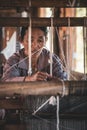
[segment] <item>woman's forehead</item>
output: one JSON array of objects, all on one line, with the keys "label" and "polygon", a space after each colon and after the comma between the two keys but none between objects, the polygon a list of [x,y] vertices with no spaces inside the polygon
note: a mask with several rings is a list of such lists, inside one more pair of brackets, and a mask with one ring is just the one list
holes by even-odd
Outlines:
[{"label": "woman's forehead", "polygon": [[32,32],[31,30],[32,34],[33,35],[40,36],[44,36],[44,33],[41,29],[37,28],[32,28]]},{"label": "woman's forehead", "polygon": [[[34,38],[41,38],[45,37],[44,31],[40,30],[42,29],[36,28],[32,28],[31,31],[31,37]],[[28,29],[26,32],[27,37],[29,33],[28,34]]]}]

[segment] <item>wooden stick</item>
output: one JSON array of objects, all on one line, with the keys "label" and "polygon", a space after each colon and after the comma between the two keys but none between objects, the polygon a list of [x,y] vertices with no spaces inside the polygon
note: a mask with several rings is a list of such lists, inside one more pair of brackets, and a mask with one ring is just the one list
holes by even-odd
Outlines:
[{"label": "wooden stick", "polygon": [[[58,80],[53,80],[55,81],[36,82],[8,82],[4,83],[6,82],[1,82],[0,85],[0,96],[12,96],[15,92],[16,94],[31,95],[55,95],[59,94],[62,95],[63,91],[63,86],[62,82]],[[74,95],[87,96],[87,81],[66,81],[64,82],[65,86],[65,90],[64,95]]]}]

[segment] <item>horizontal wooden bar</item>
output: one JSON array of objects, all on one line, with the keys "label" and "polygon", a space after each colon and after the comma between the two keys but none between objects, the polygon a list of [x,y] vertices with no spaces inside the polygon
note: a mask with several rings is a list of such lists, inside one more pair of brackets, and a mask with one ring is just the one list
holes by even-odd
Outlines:
[{"label": "horizontal wooden bar", "polygon": [[6,82],[1,82],[0,85],[0,97],[5,96],[12,96],[14,93],[24,95],[55,95],[60,94],[61,96],[64,92],[64,95],[72,95],[76,96],[74,95],[78,96],[76,95],[81,96],[87,96],[87,81],[64,81],[65,87],[65,91],[63,91],[63,87],[64,87],[62,82],[58,80],[52,80],[54,81],[40,82],[8,82],[4,83]]},{"label": "horizontal wooden bar", "polygon": [[[51,95],[49,94],[55,95],[62,92],[62,86],[61,88],[62,82],[60,82],[62,81],[58,82],[58,84],[55,82],[56,83],[52,82],[6,82],[8,83],[2,82],[0,84],[0,96],[4,96],[8,95],[6,96],[12,96],[15,92],[16,94],[31,95]],[[50,90],[50,94],[49,92]]]},{"label": "horizontal wooden bar", "polygon": [[10,27],[14,27],[27,26],[29,25],[29,19],[28,18],[24,18],[10,17],[3,17],[1,18],[0,19],[0,27],[8,27],[6,26]]},{"label": "horizontal wooden bar", "polygon": [[73,1],[65,0],[13,0],[15,1],[11,0],[0,0],[0,8],[3,9],[5,9],[3,7],[7,8],[7,7],[11,8],[9,7],[13,8],[11,7],[15,8],[20,7],[29,7],[29,3],[32,3],[30,4],[31,6],[32,7],[87,7],[87,0],[79,0],[81,1],[77,0],[75,1],[71,0]]},{"label": "horizontal wooden bar", "polygon": [[[53,18],[53,26],[61,27],[64,26],[68,26],[70,24],[70,26],[84,26],[84,23],[87,23],[87,22],[83,22],[86,20],[87,21],[86,17],[71,17],[67,18],[69,17],[63,18],[65,17],[61,18],[63,17],[59,18]],[[0,20],[0,27],[8,27],[6,26],[12,27],[13,25],[13,27],[28,26],[29,24],[29,18],[15,17],[1,17]],[[40,26],[51,26],[51,18],[34,18],[36,17],[32,18],[32,26],[37,26],[35,27]],[[70,22],[69,24],[68,22],[69,20]]]}]

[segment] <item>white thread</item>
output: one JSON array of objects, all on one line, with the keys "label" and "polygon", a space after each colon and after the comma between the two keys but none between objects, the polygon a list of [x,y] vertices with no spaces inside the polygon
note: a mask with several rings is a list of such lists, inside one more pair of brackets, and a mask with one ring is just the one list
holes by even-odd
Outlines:
[{"label": "white thread", "polygon": [[67,67],[67,75],[68,73],[67,78],[69,81],[70,77],[70,67],[69,63],[70,59],[70,18],[68,16],[68,29],[66,30],[67,32],[65,33],[67,33],[66,46],[67,51],[66,55]]},{"label": "white thread", "polygon": [[29,7],[31,7],[31,0],[29,0]]},{"label": "white thread", "polygon": [[[16,63],[7,69],[5,73],[8,71],[9,71],[18,64],[22,63],[23,61],[29,58],[29,56],[26,57],[20,61]],[[32,52],[32,56],[41,50],[41,48],[39,49],[33,53]]]},{"label": "white thread", "polygon": [[32,115],[35,115],[40,109],[41,111],[41,107],[42,108],[49,102],[50,98],[46,101],[46,102],[42,104],[39,108],[32,113]]},{"label": "white thread", "polygon": [[[29,77],[32,73],[32,69],[31,60],[31,25],[32,27],[31,20],[31,12],[29,12],[29,23],[28,34],[29,32],[28,37],[28,50],[29,60],[28,73]],[[29,0],[29,7],[31,7],[31,0]]]},{"label": "white thread", "polygon": [[57,116],[57,130],[59,130],[59,96],[57,96],[57,114],[56,112]]},{"label": "white thread", "polygon": [[23,18],[27,18],[28,16],[28,15],[27,11],[24,10],[21,14],[21,15]]},{"label": "white thread", "polygon": [[51,38],[50,51],[50,74],[52,77],[52,66],[53,62],[52,58],[53,46],[53,18],[51,16]]}]

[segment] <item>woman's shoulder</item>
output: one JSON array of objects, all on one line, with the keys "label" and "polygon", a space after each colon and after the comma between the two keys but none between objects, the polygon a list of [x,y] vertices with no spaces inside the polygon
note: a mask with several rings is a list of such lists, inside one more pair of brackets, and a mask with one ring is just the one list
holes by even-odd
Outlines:
[{"label": "woman's shoulder", "polygon": [[[42,53],[45,55],[49,55],[49,57],[51,53],[47,48],[43,48]],[[52,55],[53,59],[58,60],[60,60],[60,58],[58,57],[59,56],[54,53],[52,53]]]},{"label": "woman's shoulder", "polygon": [[12,56],[11,55],[7,61],[7,63],[11,64],[15,64],[16,63],[20,60],[21,54],[19,51],[17,52],[15,52]]}]

